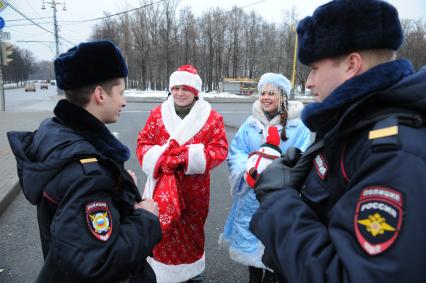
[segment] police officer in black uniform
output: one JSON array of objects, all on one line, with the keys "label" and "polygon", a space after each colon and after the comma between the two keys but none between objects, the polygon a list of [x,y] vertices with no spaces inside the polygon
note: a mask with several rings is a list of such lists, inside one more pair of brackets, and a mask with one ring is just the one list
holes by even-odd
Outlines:
[{"label": "police officer in black uniform", "polygon": [[265,246],[264,262],[280,276],[280,281],[313,283],[318,282],[426,282],[425,264],[426,260],[426,222],[423,218],[426,213],[426,140],[425,116],[426,110],[426,69],[414,72],[409,61],[395,59],[395,54],[404,39],[396,8],[386,2],[378,0],[335,0],[317,8],[313,14],[300,22],[297,30],[299,38],[298,55],[299,61],[312,67],[306,85],[318,101],[306,106],[302,114],[303,121],[317,135],[314,144],[301,155],[294,148],[283,158],[275,161],[262,173],[254,190],[261,204],[251,221],[250,228]]},{"label": "police officer in black uniform", "polygon": [[42,122],[38,130],[34,132],[9,132],[8,136],[11,147],[16,158],[20,184],[26,197],[33,205],[37,205],[37,213],[43,252],[45,262],[37,278],[37,282],[150,282],[156,282],[155,275],[145,259],[161,238],[157,204],[152,200],[142,200],[136,184],[135,173],[124,170],[124,163],[130,156],[128,148],[115,138],[104,124],[117,122],[121,109],[127,104],[123,95],[124,87],[124,79],[129,72],[119,49],[108,41],[81,43],[58,57],[54,62],[57,83],[58,87],[65,90],[65,99],[59,101],[54,109],[55,116]]}]

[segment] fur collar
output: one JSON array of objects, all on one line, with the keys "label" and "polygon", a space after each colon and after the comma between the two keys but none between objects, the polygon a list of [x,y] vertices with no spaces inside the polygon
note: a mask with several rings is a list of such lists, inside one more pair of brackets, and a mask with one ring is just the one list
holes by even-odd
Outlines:
[{"label": "fur collar", "polygon": [[54,110],[54,113],[57,119],[64,125],[72,129],[85,138],[97,149],[102,153],[114,159],[124,162],[130,158],[130,153],[129,149],[113,136],[106,126],[95,117],[83,108],[72,103],[65,99],[61,99],[57,104]]},{"label": "fur collar", "polygon": [[[280,123],[280,117],[279,115],[275,116],[272,120],[269,121],[266,116],[262,109],[261,104],[259,100],[257,100],[253,103],[252,110],[252,116],[256,119],[262,124],[266,127],[270,125],[279,125]],[[288,124],[291,124],[291,121],[297,119],[295,118],[299,118],[304,107],[302,103],[298,101],[289,101],[288,104]]]},{"label": "fur collar", "polygon": [[405,77],[413,73],[413,69],[410,62],[405,60],[397,60],[387,63],[381,64],[354,78],[345,82],[336,89],[321,103],[312,103],[306,106],[302,113],[302,119],[306,126],[312,131],[323,134],[332,128],[338,121],[348,107],[350,105],[362,99],[379,91],[384,90],[392,86]]},{"label": "fur collar", "polygon": [[169,140],[170,139],[174,139],[180,144],[178,145],[183,145],[187,142],[200,131],[207,121],[210,115],[211,109],[211,105],[200,96],[198,100],[194,104],[189,113],[182,119],[176,114],[174,101],[172,94],[166,101],[162,103],[161,108],[161,112],[164,125],[166,129],[170,136]]}]

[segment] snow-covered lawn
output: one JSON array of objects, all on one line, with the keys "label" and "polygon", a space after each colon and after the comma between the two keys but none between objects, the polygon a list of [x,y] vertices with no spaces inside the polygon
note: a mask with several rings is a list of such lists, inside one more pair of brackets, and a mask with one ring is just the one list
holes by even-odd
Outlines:
[{"label": "snow-covered lawn", "polygon": [[[223,92],[218,92],[214,91],[206,93],[203,92],[199,94],[205,98],[210,99],[218,98],[218,100],[225,98],[232,99],[237,99],[240,101],[245,101],[247,98],[247,102],[255,101],[258,97],[258,94],[250,96],[243,95],[239,95]],[[166,91],[145,91],[133,89],[129,89],[124,91],[124,95],[129,98],[159,98],[164,99],[168,96]],[[307,95],[309,96],[296,95],[295,99],[304,103],[304,104],[309,103],[314,101],[314,97]]]},{"label": "snow-covered lawn", "polygon": [[[125,90],[124,95],[127,97],[154,97],[163,98],[167,97],[167,92],[163,91],[144,91],[133,89],[127,89],[129,90]],[[250,99],[253,97],[251,96],[238,95],[224,92],[218,92],[212,91],[214,92],[204,93],[205,92],[200,93],[200,95],[206,98],[237,98],[242,99],[246,98]]]}]

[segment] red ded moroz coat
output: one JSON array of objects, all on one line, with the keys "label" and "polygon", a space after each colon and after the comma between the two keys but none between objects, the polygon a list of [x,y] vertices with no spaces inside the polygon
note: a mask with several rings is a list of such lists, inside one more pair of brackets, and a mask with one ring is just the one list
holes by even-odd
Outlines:
[{"label": "red ded moroz coat", "polygon": [[210,170],[217,166],[226,159],[228,151],[228,145],[222,116],[211,108],[210,104],[201,98],[196,101],[189,114],[182,120],[175,112],[173,96],[169,96],[167,101],[152,110],[144,128],[140,132],[138,136],[136,153],[143,170],[147,174],[148,178],[145,188],[144,196],[152,197],[153,189],[156,182],[153,175],[157,162],[168,146],[168,140],[172,138],[176,140],[180,146],[186,146],[188,150],[186,166],[178,168],[175,173],[177,187],[184,205],[179,220],[163,233],[163,237],[159,244],[154,248],[153,257],[148,260],[156,274],[158,282],[181,282],[193,278],[204,271],[205,261],[204,246],[205,242],[204,225],[208,214],[210,191]]}]

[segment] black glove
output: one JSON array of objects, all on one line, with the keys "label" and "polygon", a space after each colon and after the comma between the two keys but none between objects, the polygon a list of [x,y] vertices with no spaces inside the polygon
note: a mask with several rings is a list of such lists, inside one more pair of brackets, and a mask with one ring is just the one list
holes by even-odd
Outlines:
[{"label": "black glove", "polygon": [[275,159],[260,175],[254,188],[256,197],[260,203],[265,200],[266,195],[286,187],[290,187],[299,190],[303,183],[311,167],[312,161],[310,158],[304,160],[302,154],[301,150],[295,147],[292,147],[288,149],[286,154],[281,158]]},{"label": "black glove", "polygon": [[299,148],[295,147],[289,147],[286,152],[286,154],[281,158],[283,158],[283,162],[286,166],[290,167],[294,167],[302,155],[302,151]]}]

